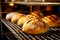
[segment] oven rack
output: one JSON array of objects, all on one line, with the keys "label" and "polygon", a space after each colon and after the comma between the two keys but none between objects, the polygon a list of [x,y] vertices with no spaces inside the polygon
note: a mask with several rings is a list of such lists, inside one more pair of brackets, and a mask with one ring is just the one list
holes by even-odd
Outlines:
[{"label": "oven rack", "polygon": [[11,32],[2,33],[4,34],[4,35],[7,39],[8,40],[17,40],[17,39]]},{"label": "oven rack", "polygon": [[60,1],[58,2],[2,2],[5,3],[12,3],[19,4],[30,5],[60,5]]},{"label": "oven rack", "polygon": [[60,40],[60,28],[59,27],[57,28],[50,28],[50,31],[44,34],[39,34],[35,35],[27,34],[23,32],[21,27],[16,24],[6,20],[7,19],[1,19],[1,20],[11,32],[13,34],[14,34],[15,37],[19,40]]}]

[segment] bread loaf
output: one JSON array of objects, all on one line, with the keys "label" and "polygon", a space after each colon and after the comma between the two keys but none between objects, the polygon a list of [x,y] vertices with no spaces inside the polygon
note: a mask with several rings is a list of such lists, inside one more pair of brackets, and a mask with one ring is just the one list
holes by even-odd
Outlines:
[{"label": "bread loaf", "polygon": [[8,13],[6,16],[6,20],[11,20],[11,18],[15,15],[20,14],[17,12],[11,12],[12,13]]},{"label": "bread loaf", "polygon": [[38,19],[31,19],[27,21],[26,21],[23,26],[22,29],[25,33],[32,34],[40,34],[44,33],[48,31],[48,27],[46,27],[46,26],[43,22]]},{"label": "bread loaf", "polygon": [[28,20],[32,18],[36,18],[34,16],[30,15],[25,15],[27,16],[23,16],[23,17],[19,19],[17,24],[20,26],[21,26]]},{"label": "bread loaf", "polygon": [[58,17],[55,15],[50,15],[52,16],[47,16],[41,19],[46,23],[47,23],[49,27],[57,27],[58,26],[58,22],[56,21],[58,21]]},{"label": "bread loaf", "polygon": [[24,14],[18,14],[16,15],[11,18],[11,22],[16,23],[17,23],[20,18],[24,16]]}]

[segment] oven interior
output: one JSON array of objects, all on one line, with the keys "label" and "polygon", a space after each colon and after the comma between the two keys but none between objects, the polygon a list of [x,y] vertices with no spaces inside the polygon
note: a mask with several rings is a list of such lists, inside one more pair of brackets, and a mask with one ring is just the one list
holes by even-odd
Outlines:
[{"label": "oven interior", "polygon": [[[47,15],[51,15],[49,14],[45,14],[46,10],[45,9],[47,5],[33,5],[31,8],[31,5],[26,5],[18,4],[14,4],[14,6],[10,6],[9,3],[2,3],[1,7],[2,5],[1,9],[2,7],[2,20],[1,18],[2,24],[2,30],[3,34],[2,32],[3,38],[3,40],[5,39],[8,40],[38,40],[36,39],[40,40],[38,39],[42,40],[46,40],[44,39],[50,40],[48,39],[59,40],[60,38],[60,27],[50,28],[50,31],[44,34],[40,34],[34,35],[24,33],[18,25],[14,23],[10,23],[12,22],[6,20],[5,17],[6,19],[6,14],[12,12],[18,12],[28,15],[26,14],[30,14],[31,10],[32,12],[36,10],[37,8],[35,10],[35,7],[39,7],[41,9],[39,10],[43,10],[42,11],[45,16]],[[60,5],[48,5],[53,7],[51,12],[53,12],[53,14],[58,16],[59,18],[60,16]],[[20,32],[17,32],[17,28],[19,31]]]}]

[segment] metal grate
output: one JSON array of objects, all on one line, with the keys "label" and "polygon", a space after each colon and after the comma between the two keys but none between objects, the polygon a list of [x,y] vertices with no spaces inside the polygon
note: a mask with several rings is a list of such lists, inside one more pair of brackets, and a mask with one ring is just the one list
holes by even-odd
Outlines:
[{"label": "metal grate", "polygon": [[4,35],[7,39],[8,40],[17,40],[17,39],[11,32],[2,33],[4,34]]},{"label": "metal grate", "polygon": [[16,24],[11,22],[4,19],[1,19],[1,20],[6,26],[14,35],[18,40],[60,40],[60,28],[50,28],[50,31],[44,34],[39,34],[35,35],[27,34],[23,32],[21,27]]}]

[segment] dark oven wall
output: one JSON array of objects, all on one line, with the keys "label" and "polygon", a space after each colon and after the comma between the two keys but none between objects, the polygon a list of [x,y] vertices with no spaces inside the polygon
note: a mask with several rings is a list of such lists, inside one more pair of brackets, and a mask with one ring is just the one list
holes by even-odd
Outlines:
[{"label": "dark oven wall", "polygon": [[14,4],[14,6],[10,6],[9,3],[2,3],[2,12],[8,12],[6,13],[11,12],[20,12],[25,14],[29,13],[30,9],[28,6],[19,4]]},{"label": "dark oven wall", "polygon": [[[15,6],[11,6],[7,3],[2,3],[2,8],[1,6],[2,10],[2,16],[3,16],[8,13],[13,12],[18,12],[26,14],[30,14],[31,11],[30,10],[29,4],[27,7],[27,5],[15,4],[13,5]],[[60,13],[59,9],[60,11],[60,6],[58,5],[50,5],[53,6],[52,11],[53,13],[51,14],[56,14],[54,15],[60,16]],[[40,10],[42,10],[44,15],[45,15],[45,11],[46,5],[44,6],[39,6],[40,8]],[[36,10],[35,9],[34,7],[36,7],[36,5],[34,6],[32,6],[32,11]]]}]

